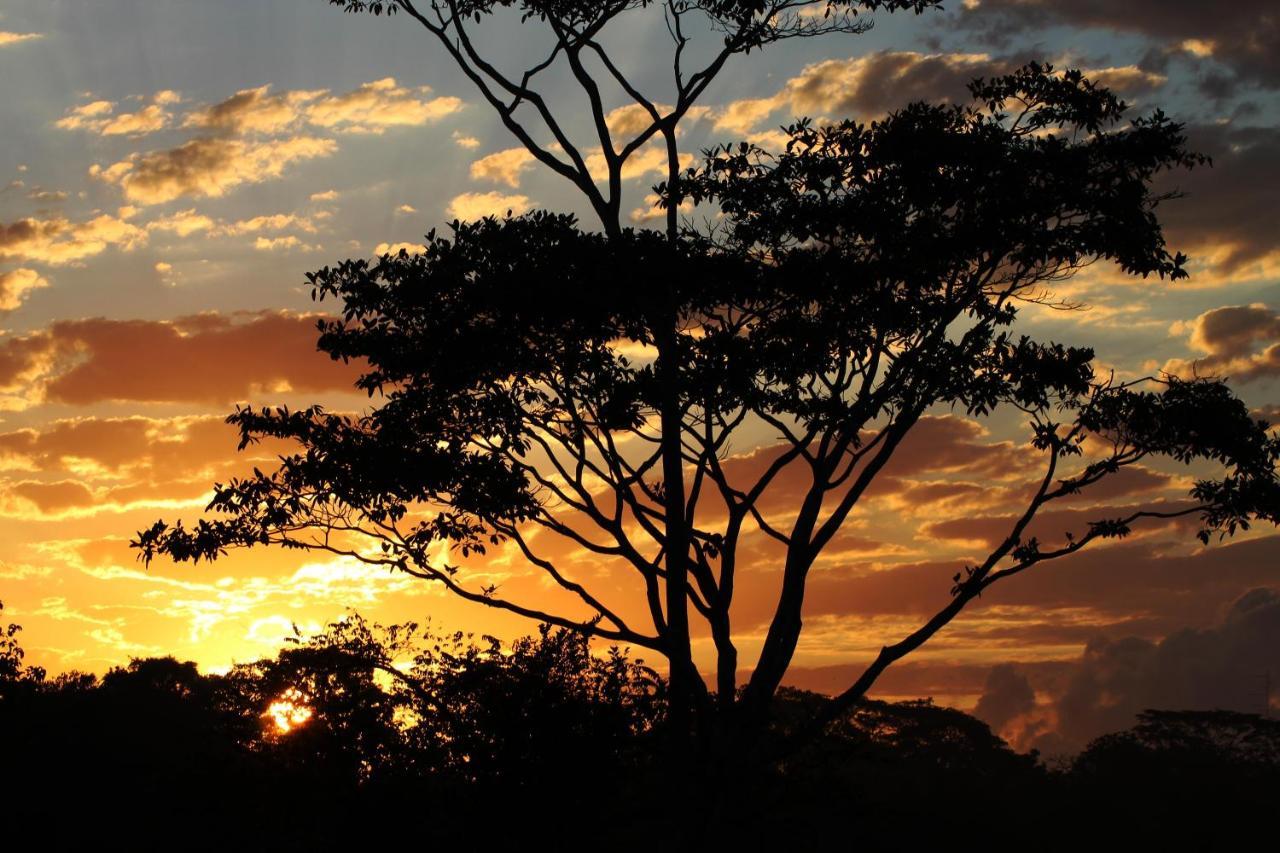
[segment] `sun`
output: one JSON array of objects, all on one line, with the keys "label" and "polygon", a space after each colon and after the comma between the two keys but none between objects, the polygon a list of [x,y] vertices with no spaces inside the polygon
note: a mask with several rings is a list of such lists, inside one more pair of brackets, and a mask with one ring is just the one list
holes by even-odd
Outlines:
[{"label": "sun", "polygon": [[305,724],[312,718],[314,711],[308,704],[308,697],[298,689],[291,687],[282,694],[276,701],[272,702],[261,716],[267,719],[274,728],[276,734],[286,734]]}]

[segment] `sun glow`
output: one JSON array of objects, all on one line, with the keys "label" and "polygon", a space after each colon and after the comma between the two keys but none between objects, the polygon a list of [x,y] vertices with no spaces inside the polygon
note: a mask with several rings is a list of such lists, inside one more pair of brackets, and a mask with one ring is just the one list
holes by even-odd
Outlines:
[{"label": "sun glow", "polygon": [[274,728],[275,733],[283,735],[307,723],[313,716],[313,710],[307,703],[309,698],[296,688],[289,688],[275,701],[267,709],[262,715]]}]

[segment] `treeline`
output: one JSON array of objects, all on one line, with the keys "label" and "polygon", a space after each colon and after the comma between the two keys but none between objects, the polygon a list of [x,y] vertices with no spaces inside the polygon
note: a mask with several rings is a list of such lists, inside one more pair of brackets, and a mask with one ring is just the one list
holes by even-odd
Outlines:
[{"label": "treeline", "polygon": [[671,760],[663,741],[664,679],[620,649],[595,655],[581,634],[548,629],[512,644],[457,634],[442,637],[409,625],[380,628],[353,616],[266,659],[213,676],[172,658],[137,659],[100,677],[74,673],[53,678],[24,664],[15,626],[0,635],[0,799],[9,832],[35,833],[33,849],[77,849],[85,845],[147,849],[326,849],[407,840],[415,847],[518,843],[535,847],[632,849],[698,843],[744,849],[840,842],[842,849],[899,850],[1155,845],[1174,850],[1226,850],[1266,824],[1280,787],[1280,722],[1228,712],[1147,712],[1132,729],[1098,739],[1070,764],[1055,767],[1013,751],[979,719],[927,702],[869,702],[800,747],[791,738],[824,702],[817,694],[785,690],[770,730],[749,754],[720,755],[683,771],[679,807],[672,806]]}]

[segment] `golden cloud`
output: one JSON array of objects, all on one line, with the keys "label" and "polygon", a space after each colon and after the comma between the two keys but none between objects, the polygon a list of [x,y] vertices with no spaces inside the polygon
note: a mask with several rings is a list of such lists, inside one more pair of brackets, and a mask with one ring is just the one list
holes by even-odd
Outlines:
[{"label": "golden cloud", "polygon": [[146,227],[147,231],[166,231],[174,233],[181,237],[186,237],[199,231],[208,231],[213,229],[216,224],[210,217],[198,213],[192,208],[147,223]]},{"label": "golden cloud", "polygon": [[129,201],[144,204],[158,204],[184,196],[219,197],[239,185],[258,183],[281,176],[286,168],[293,163],[331,155],[338,148],[333,140],[303,135],[289,138],[264,141],[248,141],[220,138],[196,138],[173,149],[133,155],[106,168],[94,166],[89,174],[108,183],[120,186]]},{"label": "golden cloud", "polygon": [[1171,359],[1162,367],[1165,372],[1184,377],[1212,375],[1229,377],[1239,381],[1247,381],[1280,375],[1280,313],[1261,303],[1255,303],[1245,306],[1227,306],[1206,311],[1189,323],[1176,323],[1170,330],[1175,334],[1190,331],[1189,344],[1207,355],[1193,360]]},{"label": "golden cloud", "polygon": [[267,467],[290,448],[286,442],[270,440],[237,453],[238,433],[219,416],[195,416],[161,419],[136,417],[122,418],[79,418],[58,420],[41,426],[0,434],[0,469],[24,473],[24,479],[0,481],[0,511],[12,517],[33,518],[117,512],[142,506],[170,506],[203,499],[210,482],[245,472],[250,464]]},{"label": "golden cloud", "polygon": [[23,268],[19,268],[8,272],[0,272],[0,311],[12,311],[16,309],[23,303],[30,292],[48,286],[49,282],[34,270]]},{"label": "golden cloud", "polygon": [[496,192],[464,193],[452,198],[446,210],[447,216],[464,221],[476,220],[488,216],[504,216],[509,212],[513,215],[519,215],[533,208],[537,204],[525,195],[508,195]]},{"label": "golden cloud", "polygon": [[61,216],[43,220],[31,218],[23,219],[8,225],[0,224],[0,258],[24,260],[56,265],[72,263],[100,253],[113,245],[127,251],[146,242],[147,236],[144,230],[119,218],[104,214],[85,222],[75,223]]},{"label": "golden cloud", "polygon": [[5,31],[0,31],[0,47],[4,47],[25,42],[43,38],[43,35],[38,33],[17,33]]},{"label": "golden cloud", "polygon": [[319,98],[306,108],[306,120],[313,125],[354,133],[380,133],[388,127],[421,125],[457,112],[463,107],[463,102],[455,97],[440,97],[429,99],[424,97],[431,91],[429,87],[408,88],[399,86],[392,77],[364,84],[348,94]]},{"label": "golden cloud", "polygon": [[66,130],[83,130],[106,136],[118,135],[141,136],[170,127],[173,117],[165,106],[180,101],[180,95],[170,90],[164,90],[153,95],[150,103],[134,113],[114,113],[116,103],[106,100],[96,100],[71,109],[63,118],[55,122],[56,127]]},{"label": "golden cloud", "polygon": [[426,250],[426,246],[422,244],[406,242],[391,243],[383,242],[374,247],[374,256],[380,256],[388,254],[393,255],[397,255],[401,250],[411,255],[424,253]]},{"label": "golden cloud", "polygon": [[270,215],[261,215],[245,220],[240,220],[227,226],[225,232],[234,235],[240,235],[265,231],[280,231],[288,229],[293,229],[309,233],[315,233],[317,228],[313,220],[307,217],[294,214],[274,214]]},{"label": "golden cloud", "polygon": [[518,189],[523,171],[535,164],[534,156],[526,149],[521,147],[507,149],[493,153],[473,162],[470,168],[470,177],[475,180],[485,180],[502,183]]},{"label": "golden cloud", "polygon": [[307,91],[301,90],[271,95],[269,85],[242,90],[221,102],[189,113],[184,120],[184,127],[206,128],[235,133],[278,133],[286,130],[299,121],[304,106],[325,94],[326,90]]},{"label": "golden cloud", "polygon": [[320,247],[304,243],[297,237],[293,235],[276,237],[257,237],[253,245],[254,249],[260,251],[286,251],[296,249],[304,251],[317,251]]}]

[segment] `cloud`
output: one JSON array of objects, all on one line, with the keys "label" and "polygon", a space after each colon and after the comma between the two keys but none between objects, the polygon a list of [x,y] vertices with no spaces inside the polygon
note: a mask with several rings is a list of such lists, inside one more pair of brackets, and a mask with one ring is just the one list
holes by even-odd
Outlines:
[{"label": "cloud", "polygon": [[114,113],[116,105],[113,101],[98,99],[73,108],[61,119],[55,122],[56,127],[66,130],[84,130],[104,136],[122,135],[139,136],[159,131],[169,127],[174,117],[166,107],[181,100],[180,95],[172,90],[162,90],[151,97],[151,103],[133,113]]},{"label": "cloud", "polygon": [[1200,315],[1188,324],[1175,324],[1171,331],[1175,333],[1189,331],[1189,345],[1207,354],[1202,358],[1191,360],[1174,359],[1166,362],[1163,369],[1167,372],[1186,377],[1194,375],[1216,375],[1242,381],[1280,375],[1280,313],[1261,303],[1255,303],[1245,306],[1227,306],[1210,310]]},{"label": "cloud", "polygon": [[188,113],[183,126],[212,129],[236,134],[241,133],[269,134],[282,132],[299,122],[304,106],[325,94],[326,90],[296,90],[273,95],[269,94],[271,88],[270,84],[259,87],[241,90],[222,102]]},{"label": "cloud", "polygon": [[522,173],[533,165],[535,160],[532,154],[525,148],[510,148],[490,154],[472,163],[470,169],[470,175],[473,180],[486,180],[505,184],[513,189],[519,187]]},{"label": "cloud", "polygon": [[124,418],[77,418],[57,420],[40,426],[0,434],[0,469],[26,475],[19,479],[0,479],[0,512],[25,518],[98,512],[116,512],[143,504],[166,504],[202,498],[212,481],[244,472],[250,464],[269,468],[279,454],[289,451],[288,443],[270,439],[237,452],[238,432],[220,416],[192,416],[163,419],[133,416]]},{"label": "cloud", "polygon": [[[649,128],[653,123],[653,118],[647,109],[639,104],[629,104],[610,111],[605,117],[605,122],[611,136],[615,138],[633,138]],[[673,108],[668,105],[657,104],[656,109],[660,115],[667,115]]]},{"label": "cloud", "polygon": [[356,371],[316,351],[316,316],[280,311],[231,314],[207,313],[165,321],[96,319],[57,321],[44,330],[0,340],[0,389],[17,394],[30,403],[44,401],[81,405],[110,401],[231,403],[279,393],[350,390]]},{"label": "cloud", "polygon": [[143,204],[158,204],[186,196],[220,197],[241,184],[253,184],[280,177],[288,166],[294,163],[331,155],[338,147],[333,140],[303,135],[283,139],[248,142],[236,139],[212,138],[197,138],[172,149],[133,155],[106,168],[94,166],[89,174],[111,184],[120,186],[127,200]]},{"label": "cloud", "polygon": [[180,237],[187,237],[196,232],[212,230],[216,225],[215,221],[206,215],[197,213],[195,209],[191,208],[149,222],[146,226],[147,231],[164,231],[171,232]]},{"label": "cloud", "polygon": [[457,112],[463,107],[463,101],[454,97],[439,97],[428,100],[425,96],[431,91],[429,87],[409,88],[398,86],[394,78],[389,77],[362,85],[352,92],[342,95],[322,97],[309,104],[306,110],[306,120],[314,125],[352,133],[380,133],[389,127],[422,125]]},{"label": "cloud", "polygon": [[98,254],[113,246],[128,251],[146,242],[147,236],[144,230],[119,218],[103,214],[85,222],[75,223],[61,216],[48,219],[26,218],[7,225],[0,223],[0,258],[23,260],[58,265],[73,263]]},{"label": "cloud", "polygon": [[454,131],[451,137],[458,146],[468,150],[473,150],[479,147],[481,144],[480,140],[476,137],[461,133],[460,131]]},{"label": "cloud", "polygon": [[984,54],[922,54],[914,52],[877,51],[860,57],[828,60],[806,67],[800,75],[788,81],[782,93],[795,115],[829,115],[865,117],[882,114],[915,100],[959,100],[967,98],[966,84],[975,77],[997,73],[1007,68],[1007,63]]},{"label": "cloud", "polygon": [[[389,127],[422,125],[457,111],[464,105],[458,98],[426,98],[428,87],[400,87],[392,77],[364,84],[351,92],[335,95],[326,90],[295,90],[272,94],[268,85],[242,90],[219,103],[189,111],[180,126],[206,132],[171,149],[135,153],[110,165],[93,165],[90,175],[121,188],[127,201],[155,205],[182,197],[219,197],[239,186],[279,178],[291,164],[331,155],[338,148],[334,139],[305,130],[309,127],[337,133],[380,133]],[[84,127],[102,132],[138,133],[168,125],[169,117],[163,106],[177,101],[176,93],[160,92],[151,107],[130,116],[112,116],[113,103],[101,100],[76,108],[58,124],[68,128]]]},{"label": "cloud", "polygon": [[1211,57],[1242,80],[1270,87],[1280,86],[1280,16],[1276,16],[1272,0],[1246,0],[1217,7],[1208,15],[1203,5],[1189,0],[1131,0],[1121,3],[1098,0],[985,0],[965,4],[959,22],[984,31],[992,40],[1001,41],[1025,31],[1059,25],[1136,33],[1153,39],[1167,51],[1203,59]]},{"label": "cloud", "polygon": [[313,233],[317,232],[317,227],[311,218],[294,214],[272,214],[256,216],[246,220],[239,220],[225,227],[226,234],[239,235],[268,231],[280,231],[288,229],[293,229],[308,233]]},{"label": "cloud", "polygon": [[373,254],[379,257],[386,254],[397,255],[402,250],[411,255],[424,253],[426,250],[426,246],[422,244],[406,242],[390,243],[383,242],[378,244],[375,248]]},{"label": "cloud", "polygon": [[68,197],[68,193],[64,191],[43,190],[39,189],[33,189],[27,194],[27,198],[42,203],[55,203],[65,201]]},{"label": "cloud", "polygon": [[[969,100],[968,85],[975,77],[989,77],[1007,73],[1023,63],[1017,57],[994,57],[985,53],[926,53],[882,50],[851,58],[827,60],[808,65],[772,96],[737,100],[712,112],[715,129],[746,137],[777,112],[784,111],[790,117],[874,119],[914,101],[962,103]],[[1165,84],[1166,77],[1134,66],[1087,69],[1086,75],[1122,93],[1145,92]]]},{"label": "cloud", "polygon": [[1035,708],[1036,700],[1034,691],[1028,679],[1011,664],[1002,664],[991,668],[987,678],[983,693],[973,714],[988,723],[994,731],[1000,732],[1014,719],[1030,712]]},{"label": "cloud", "polygon": [[[636,180],[652,175],[665,177],[668,169],[668,156],[665,146],[660,142],[654,142],[632,153],[622,166],[621,175],[622,180]],[[608,173],[607,163],[602,153],[598,149],[586,156],[585,163],[590,174],[598,181],[604,180]],[[679,155],[680,167],[684,169],[692,165],[694,157],[690,154],[683,153]]]},{"label": "cloud", "polygon": [[1083,73],[1089,79],[1118,93],[1129,95],[1150,91],[1162,87],[1168,80],[1167,76],[1143,69],[1136,65],[1084,69]]},{"label": "cloud", "polygon": [[1193,266],[1191,285],[1215,285],[1247,279],[1268,279],[1280,275],[1280,228],[1275,228],[1276,212],[1280,207],[1280,127],[1236,127],[1229,125],[1196,125],[1187,128],[1188,149],[1210,155],[1213,166],[1164,174],[1157,183],[1157,192],[1180,191],[1187,197],[1163,203],[1157,211],[1172,248],[1188,253],[1205,271],[1199,274]]},{"label": "cloud", "polygon": [[309,200],[314,202],[335,201],[339,195],[337,191],[331,189],[326,191],[314,193],[310,195]]},{"label": "cloud", "polygon": [[1252,589],[1231,603],[1217,623],[1203,628],[1181,628],[1156,641],[1134,636],[1115,638],[1096,636],[1051,689],[1053,694],[1046,704],[1027,708],[1023,691],[1016,705],[1008,700],[1014,692],[1030,687],[1026,676],[1010,668],[997,677],[994,671],[976,713],[1009,733],[1021,748],[1037,747],[1050,753],[1078,751],[1095,737],[1134,726],[1136,713],[1146,709],[1183,710],[1225,709],[1256,713],[1267,710],[1263,690],[1264,674],[1280,669],[1280,591],[1272,586]]},{"label": "cloud", "polygon": [[509,212],[513,215],[520,215],[533,208],[537,204],[525,195],[513,194],[509,195],[495,192],[464,193],[452,198],[445,213],[452,218],[464,221],[476,220],[488,216],[504,216]]},{"label": "cloud", "polygon": [[297,237],[293,235],[276,237],[257,237],[253,245],[254,249],[260,251],[286,251],[296,249],[304,251],[317,251],[320,247],[304,243]]},{"label": "cloud", "polygon": [[49,286],[49,282],[34,270],[23,268],[20,268],[6,272],[0,272],[0,311],[12,311],[20,307],[31,291]]},{"label": "cloud", "polygon": [[35,33],[17,33],[5,31],[0,31],[0,48],[43,38],[43,34]]}]

